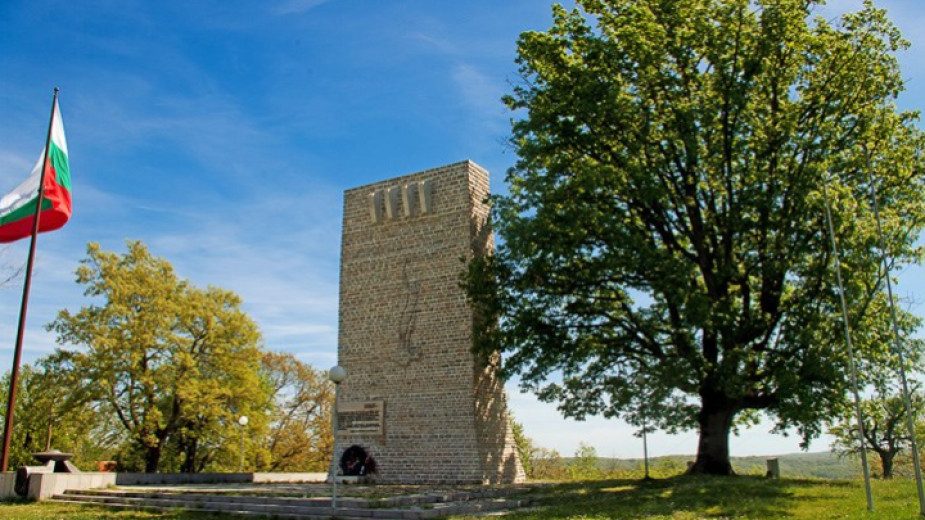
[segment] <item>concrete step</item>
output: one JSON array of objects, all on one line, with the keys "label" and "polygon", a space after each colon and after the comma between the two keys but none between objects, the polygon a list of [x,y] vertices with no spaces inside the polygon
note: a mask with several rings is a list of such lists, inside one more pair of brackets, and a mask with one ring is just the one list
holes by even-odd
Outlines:
[{"label": "concrete step", "polygon": [[[244,510],[233,511],[192,507],[184,507],[185,510],[247,517],[256,517],[260,519],[281,519],[304,520],[327,520],[334,518],[349,520],[369,520],[338,516],[334,517],[326,514],[316,515],[295,515],[283,514],[268,516],[267,513]],[[89,501],[56,498],[49,499],[57,503],[104,507],[108,509],[157,512],[167,512],[177,509],[177,507],[146,504]],[[381,519],[384,520],[405,520],[398,517],[391,519]]]},{"label": "concrete step", "polygon": [[351,520],[369,520],[382,517],[366,515],[358,516],[351,514],[352,510],[338,509],[336,512],[329,507],[303,507],[291,505],[278,505],[233,501],[223,502],[216,500],[204,501],[180,496],[174,497],[126,496],[93,494],[91,495],[70,492],[55,496],[52,500],[58,502],[78,503],[123,509],[156,510],[161,511],[179,509],[227,514],[310,520],[325,520],[334,516]]},{"label": "concrete step", "polygon": [[[198,492],[143,491],[116,489],[90,489],[77,491],[73,490],[66,490],[64,495],[76,495],[106,497],[116,497],[155,500],[159,499],[170,500],[181,498],[188,501],[202,503],[243,504],[275,506],[292,506],[326,508],[330,507],[330,498],[315,498],[287,497],[260,495],[239,495]],[[339,505],[350,508],[366,508],[367,502],[363,500],[345,498],[338,501]]]},{"label": "concrete step", "polygon": [[99,505],[107,507],[153,510],[185,509],[239,515],[309,520],[328,519],[334,517],[344,520],[426,520],[461,514],[474,514],[514,509],[529,505],[529,498],[481,498],[470,500],[445,500],[458,497],[434,496],[422,501],[419,497],[394,497],[409,499],[395,502],[412,502],[417,505],[384,504],[380,501],[374,501],[375,507],[369,507],[370,503],[366,499],[348,498],[338,500],[338,509],[331,508],[329,498],[305,498],[195,493],[127,491],[117,489],[69,491],[51,498],[55,501]]}]

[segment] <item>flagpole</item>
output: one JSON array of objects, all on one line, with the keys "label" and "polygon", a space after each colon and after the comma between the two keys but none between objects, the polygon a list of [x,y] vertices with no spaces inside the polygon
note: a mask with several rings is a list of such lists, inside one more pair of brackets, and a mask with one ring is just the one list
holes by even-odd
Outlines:
[{"label": "flagpole", "polygon": [[0,458],[0,472],[6,472],[8,468],[9,451],[14,418],[14,411],[19,372],[28,303],[41,212],[45,189],[45,179],[51,142],[55,111],[59,89],[55,86],[53,100],[46,139],[42,170],[40,174],[36,208],[26,269],[16,342],[8,396],[7,408],[3,439],[2,454]]},{"label": "flagpole", "polygon": [[925,516],[925,488],[923,488],[923,480],[915,429],[915,422],[912,409],[903,351],[892,289],[891,272],[887,259],[888,252],[885,241],[879,207],[878,197],[872,167],[871,153],[865,143],[864,148],[874,214],[876,220],[882,267],[884,271],[893,333],[892,342],[893,350],[898,362],[904,408],[906,417],[920,509],[920,516]]},{"label": "flagpole", "polygon": [[868,511],[873,512],[874,506],[872,494],[868,461],[866,452],[864,423],[860,403],[858,375],[853,347],[851,339],[851,333],[844,288],[841,275],[841,268],[839,250],[835,236],[831,213],[830,203],[827,191],[828,175],[823,180],[822,188],[825,207],[825,213],[834,259],[844,331],[849,360],[850,375],[852,383],[855,410],[858,423],[858,436]]}]

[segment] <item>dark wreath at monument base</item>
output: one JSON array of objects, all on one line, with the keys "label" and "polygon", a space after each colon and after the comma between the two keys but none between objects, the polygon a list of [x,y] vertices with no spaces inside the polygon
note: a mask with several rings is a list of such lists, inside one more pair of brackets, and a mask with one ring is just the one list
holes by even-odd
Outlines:
[{"label": "dark wreath at monument base", "polygon": [[364,476],[376,473],[376,460],[368,454],[365,449],[357,445],[352,445],[344,451],[339,463],[342,476]]}]

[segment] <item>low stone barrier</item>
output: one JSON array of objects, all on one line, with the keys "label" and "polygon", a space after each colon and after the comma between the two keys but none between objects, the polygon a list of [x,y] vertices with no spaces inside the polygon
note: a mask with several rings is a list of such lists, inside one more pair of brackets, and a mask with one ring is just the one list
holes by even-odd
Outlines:
[{"label": "low stone barrier", "polygon": [[[34,473],[29,478],[28,497],[40,500],[62,493],[68,489],[74,490],[95,489],[121,485],[168,485],[223,483],[291,483],[324,482],[327,477],[327,473],[198,473],[194,474],[180,473],[138,473],[83,472],[79,473]],[[9,498],[17,496],[14,490],[16,476],[15,472],[0,473],[0,499]]]},{"label": "low stone barrier", "polygon": [[14,489],[16,476],[15,472],[7,472],[3,473],[0,473],[0,499],[8,499],[17,496]]},{"label": "low stone barrier", "polygon": [[42,500],[63,492],[68,489],[78,490],[104,488],[116,484],[116,473],[100,472],[83,472],[79,473],[35,473],[29,477],[29,484],[28,497],[38,500]]},{"label": "low stone barrier", "polygon": [[245,473],[123,473],[117,473],[115,485],[167,485],[190,484],[241,483],[287,483],[324,482],[327,478],[327,473],[271,473],[267,472]]},{"label": "low stone barrier", "polygon": [[328,477],[328,473],[253,473],[253,483],[315,483],[326,482]]},{"label": "low stone barrier", "polygon": [[253,482],[252,473],[134,473],[120,472],[115,474],[115,485],[165,485],[188,484],[227,483],[248,483]]}]

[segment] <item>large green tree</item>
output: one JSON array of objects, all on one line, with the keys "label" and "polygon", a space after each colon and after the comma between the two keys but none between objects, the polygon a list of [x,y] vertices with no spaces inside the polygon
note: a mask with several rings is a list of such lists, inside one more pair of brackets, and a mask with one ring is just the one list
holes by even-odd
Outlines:
[{"label": "large green tree", "polygon": [[[889,258],[897,264],[919,260],[914,244],[923,224],[923,136],[915,124],[918,115],[897,111],[895,101],[903,86],[894,54],[906,45],[883,11],[869,4],[835,22],[812,16],[815,0],[578,0],[574,11],[554,6],[554,24],[547,32],[526,32],[519,38],[518,59],[523,80],[505,100],[515,116],[511,143],[520,158],[507,177],[510,193],[493,198],[494,227],[502,239],[495,256],[472,261],[466,286],[487,327],[477,340],[480,347],[505,351],[505,373],[519,373],[523,386],[576,419],[593,413],[615,418],[633,410],[634,395],[647,395],[646,416],[666,430],[699,429],[698,453],[692,473],[730,474],[728,433],[761,410],[781,428],[796,427],[808,441],[844,406],[849,380],[831,243],[826,228],[824,197],[829,197],[860,369],[889,362],[880,258],[864,151],[870,151]],[[906,328],[916,327],[917,320],[903,319]]]},{"label": "large green tree", "polygon": [[260,377],[261,352],[256,324],[240,309],[241,299],[229,291],[213,287],[201,289],[178,277],[168,261],[153,256],[141,242],[130,242],[125,254],[104,251],[96,244],[88,244],[87,257],[77,271],[77,282],[86,286],[85,295],[93,301],[75,313],[63,309],[49,328],[57,333],[59,343],[81,346],[81,350],[59,350],[55,356],[84,402],[94,403],[101,411],[115,416],[125,442],[122,466],[138,465],[149,473],[163,469],[162,456],[168,446],[175,457],[168,468],[191,472],[206,467],[221,449],[232,452],[228,440],[238,438],[237,416],[249,415],[252,427],[264,424],[268,412],[269,388]]}]

